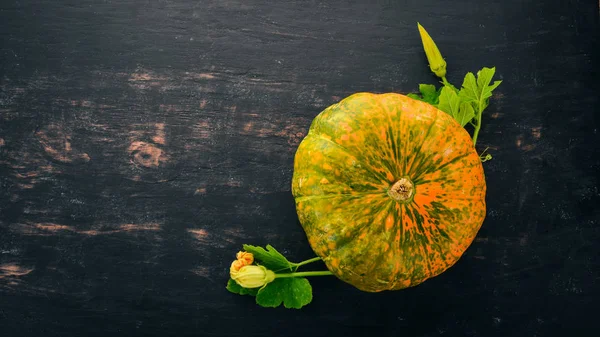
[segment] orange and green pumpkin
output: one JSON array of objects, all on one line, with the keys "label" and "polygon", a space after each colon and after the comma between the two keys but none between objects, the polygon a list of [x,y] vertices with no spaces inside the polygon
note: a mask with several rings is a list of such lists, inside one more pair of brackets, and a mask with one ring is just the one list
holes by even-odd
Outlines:
[{"label": "orange and green pumpkin", "polygon": [[386,290],[395,290],[417,285],[443,272],[456,263],[472,242],[483,222],[486,212],[485,196],[486,187],[482,165],[468,132],[449,115],[426,103],[395,93],[380,94],[356,93],[325,109],[313,121],[295,156],[292,189],[300,222],[315,253],[322,258],[330,271],[340,279],[364,291],[374,292]]}]

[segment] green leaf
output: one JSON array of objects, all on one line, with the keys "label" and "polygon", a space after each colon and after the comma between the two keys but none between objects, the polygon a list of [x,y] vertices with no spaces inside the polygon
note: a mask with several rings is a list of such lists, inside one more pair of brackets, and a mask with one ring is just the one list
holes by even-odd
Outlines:
[{"label": "green leaf", "polygon": [[436,89],[434,85],[426,84],[420,84],[419,86],[419,90],[421,93],[424,101],[429,103],[433,105],[438,103],[438,99],[440,94]]},{"label": "green leaf", "polygon": [[451,89],[457,93],[457,94],[459,93],[459,89],[454,86],[454,85],[448,82],[445,82],[444,85],[444,87],[447,87]]},{"label": "green leaf", "polygon": [[464,102],[461,102],[459,112],[458,114],[453,117],[463,126],[463,127],[469,123],[475,116],[475,112],[472,105],[468,103]]},{"label": "green leaf", "polygon": [[438,99],[440,94],[440,90],[436,89],[434,85],[428,84],[420,84],[419,87],[420,95],[412,93],[406,95],[409,97],[434,105],[438,104]]},{"label": "green leaf", "polygon": [[444,86],[441,91],[439,98],[439,103],[437,107],[441,110],[447,113],[460,123],[463,127],[471,121],[475,115],[473,108],[468,102],[462,102],[457,93],[450,87]]},{"label": "green leaf", "polygon": [[405,96],[407,96],[414,99],[421,101],[423,101],[423,100],[420,95],[413,93],[409,93]]},{"label": "green leaf", "polygon": [[457,94],[451,89],[447,87],[443,87],[440,94],[438,108],[443,111],[454,117],[459,112],[460,106],[460,100]]},{"label": "green leaf", "polygon": [[306,278],[300,277],[302,278],[278,278],[259,290],[256,296],[256,303],[264,307],[279,307],[283,302],[284,308],[292,308],[299,309],[312,301],[312,288],[309,282]]},{"label": "green leaf", "polygon": [[245,295],[256,296],[260,288],[245,288],[236,283],[233,279],[229,279],[229,280],[226,287],[227,290],[233,293],[241,295]]},{"label": "green leaf", "polygon": [[468,72],[465,76],[463,82],[462,87],[459,93],[460,96],[463,101],[477,103],[479,100],[479,89],[477,86],[477,82],[475,77],[472,72]]},{"label": "green leaf", "polygon": [[260,264],[275,272],[286,270],[295,271],[293,264],[289,261],[280,253],[276,249],[270,245],[266,245],[266,250],[261,247],[249,245],[243,245],[244,250],[253,254],[255,260],[260,261],[259,265]]},{"label": "green leaf", "polygon": [[477,72],[477,79],[474,74],[470,72],[465,76],[459,95],[462,101],[472,103],[476,111],[480,113],[489,105],[489,99],[492,95],[492,91],[500,85],[502,81],[495,81],[491,86],[490,84],[495,73],[495,68],[487,68],[485,67]]}]

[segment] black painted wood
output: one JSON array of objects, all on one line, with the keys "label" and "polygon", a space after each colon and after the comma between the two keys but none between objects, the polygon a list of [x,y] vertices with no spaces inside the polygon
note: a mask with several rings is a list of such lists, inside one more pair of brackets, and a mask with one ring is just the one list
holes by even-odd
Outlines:
[{"label": "black painted wood", "polygon": [[[373,336],[595,336],[594,311],[600,298],[600,248],[598,172],[598,48],[599,10],[597,1],[386,0],[374,1],[302,1],[180,0],[124,1],[6,0],[0,4],[0,325],[1,336]],[[485,164],[488,187],[488,216],[477,239],[455,267],[422,285],[402,291],[373,294],[363,293],[333,278],[314,279],[314,302],[300,311],[258,308],[250,298],[232,295],[224,289],[230,261],[243,243],[272,244],[296,261],[313,256],[296,217],[290,186],[294,152],[314,116],[327,106],[356,91],[407,93],[436,80],[427,69],[415,22],[420,21],[437,41],[449,64],[449,80],[459,84],[465,72],[496,65],[498,78],[503,80],[486,115],[477,148],[489,147],[495,159]]]}]

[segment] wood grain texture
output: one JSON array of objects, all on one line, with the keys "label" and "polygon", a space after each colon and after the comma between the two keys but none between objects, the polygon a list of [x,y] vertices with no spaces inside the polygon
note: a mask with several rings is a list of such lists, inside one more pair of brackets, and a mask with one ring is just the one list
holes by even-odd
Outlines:
[{"label": "wood grain texture", "polygon": [[[551,2],[511,0],[406,1],[278,1],[204,0],[114,1],[20,0],[0,3],[0,329],[2,336],[318,336],[322,335],[443,336],[589,336],[593,331],[592,310],[600,295],[600,268],[598,112],[598,2],[579,0]],[[486,164],[488,216],[476,240],[460,262],[444,274],[408,291],[364,294],[334,279],[314,280],[314,302],[301,311],[261,309],[248,298],[229,294],[224,288],[230,262],[243,243],[271,244],[296,261],[313,256],[297,219],[290,190],[294,153],[314,117],[327,106],[358,91],[405,93],[415,91],[418,83],[434,83],[420,45],[416,20],[428,29],[447,59],[449,80],[459,84],[465,72],[496,65],[498,77],[504,81],[492,100],[478,143],[479,150],[489,147],[494,159]]]}]

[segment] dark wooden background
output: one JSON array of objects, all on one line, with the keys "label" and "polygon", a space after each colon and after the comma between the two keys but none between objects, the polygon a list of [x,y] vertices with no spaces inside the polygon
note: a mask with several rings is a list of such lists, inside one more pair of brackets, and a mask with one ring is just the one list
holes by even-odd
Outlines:
[{"label": "dark wooden background", "polygon": [[[598,136],[599,52],[599,10],[597,1],[427,0],[294,1],[290,0],[77,0],[2,0],[0,10],[0,336],[330,336],[596,336],[600,297],[599,158]],[[226,292],[229,264],[243,243],[274,245],[294,261],[314,257],[297,219],[290,189],[293,156],[312,119],[327,106],[356,91],[413,93],[419,84],[437,81],[427,68],[415,22],[420,21],[436,40],[449,64],[449,80],[459,85],[465,72],[495,65],[502,83],[486,113],[478,149],[489,147],[495,159],[486,163],[488,215],[478,237],[459,263],[442,275],[407,291],[368,294],[332,278],[313,279],[314,301],[302,310],[266,309],[256,306],[251,299]]]}]

